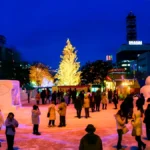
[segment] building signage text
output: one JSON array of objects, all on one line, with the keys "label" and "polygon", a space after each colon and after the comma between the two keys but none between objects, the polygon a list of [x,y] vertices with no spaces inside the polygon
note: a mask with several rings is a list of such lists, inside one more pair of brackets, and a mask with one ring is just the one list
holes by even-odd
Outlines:
[{"label": "building signage text", "polygon": [[142,41],[129,41],[129,45],[142,45]]}]

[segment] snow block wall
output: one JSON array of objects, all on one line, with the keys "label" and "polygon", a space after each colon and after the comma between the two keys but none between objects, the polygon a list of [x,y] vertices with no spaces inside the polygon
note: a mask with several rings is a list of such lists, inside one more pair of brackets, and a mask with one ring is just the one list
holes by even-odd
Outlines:
[{"label": "snow block wall", "polygon": [[143,94],[145,98],[146,99],[150,98],[150,76],[148,76],[145,81],[145,85],[140,89],[140,93],[144,93]]},{"label": "snow block wall", "polygon": [[20,97],[20,82],[15,80],[0,80],[0,109],[8,109],[12,107],[13,106],[21,106]]}]

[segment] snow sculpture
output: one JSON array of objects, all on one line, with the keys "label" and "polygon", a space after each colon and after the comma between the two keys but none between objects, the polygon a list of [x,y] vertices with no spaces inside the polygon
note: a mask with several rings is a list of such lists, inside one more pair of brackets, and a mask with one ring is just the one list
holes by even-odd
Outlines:
[{"label": "snow sculpture", "polygon": [[50,87],[54,86],[54,83],[53,82],[48,80],[47,78],[43,78],[43,80],[41,86],[42,87]]},{"label": "snow sculpture", "polygon": [[0,108],[7,109],[11,108],[13,106],[21,106],[20,97],[20,85],[19,81],[13,80],[0,80]]},{"label": "snow sculpture", "polygon": [[150,98],[150,76],[148,76],[145,81],[145,85],[140,89],[140,93],[143,93],[145,98],[145,99]]}]

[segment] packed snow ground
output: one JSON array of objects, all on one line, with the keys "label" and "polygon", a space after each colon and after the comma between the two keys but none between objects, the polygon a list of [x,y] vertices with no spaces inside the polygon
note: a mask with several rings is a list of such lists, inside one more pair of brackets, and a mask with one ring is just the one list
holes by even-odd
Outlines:
[{"label": "packed snow ground", "polygon": [[[26,105],[21,108],[17,108],[14,112],[15,113],[15,117],[19,122],[19,127],[16,131],[15,142],[15,149],[24,150],[78,150],[80,140],[85,133],[86,135],[85,128],[88,124],[93,124],[96,128],[96,134],[98,134],[101,138],[103,142],[103,146],[104,150],[113,150],[117,149],[115,148],[117,141],[116,123],[115,121],[114,114],[118,111],[112,108],[114,108],[113,104],[108,104],[108,109],[106,110],[102,110],[99,112],[90,113],[91,118],[87,119],[83,118],[79,119],[74,116],[76,116],[76,112],[73,106],[73,105],[68,106],[67,111],[66,122],[67,126],[62,128],[55,127],[49,128],[48,125],[48,121],[47,114],[48,104],[43,106],[41,105],[39,106],[41,111],[39,132],[40,130],[41,134],[40,136],[32,135],[31,113],[32,105]],[[129,120],[129,124],[127,126],[130,130],[128,133],[123,136],[123,145],[126,150],[136,150],[137,148],[137,144],[135,140],[131,135],[132,128]],[[4,126],[0,132],[0,139],[2,142],[2,146],[0,149],[5,150],[6,150],[7,147],[5,135],[5,129]],[[145,139],[145,126],[143,123],[143,134],[142,139],[147,145],[147,150],[150,150],[150,142]],[[10,110],[3,110],[5,118],[6,118],[7,114]],[[59,116],[57,113],[56,125],[59,125]],[[84,116],[84,110],[82,110],[82,116]]]}]

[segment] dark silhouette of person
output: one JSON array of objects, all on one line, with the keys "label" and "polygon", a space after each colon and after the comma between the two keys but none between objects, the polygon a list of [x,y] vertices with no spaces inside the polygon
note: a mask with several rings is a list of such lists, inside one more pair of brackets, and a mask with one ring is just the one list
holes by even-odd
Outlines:
[{"label": "dark silhouette of person", "polygon": [[78,96],[75,102],[75,108],[77,113],[77,117],[80,119],[81,118],[81,114],[83,102],[81,98]]},{"label": "dark silhouette of person", "polygon": [[103,150],[102,141],[100,137],[98,135],[94,134],[94,133],[96,129],[92,124],[89,124],[86,128],[85,130],[87,133],[85,136],[84,135],[80,141],[79,150]]},{"label": "dark silhouette of person", "polygon": [[141,93],[140,96],[136,102],[136,105],[140,110],[142,114],[143,117],[144,110],[143,107],[145,103],[145,99],[143,95],[143,93]]},{"label": "dark silhouette of person", "polygon": [[108,91],[108,98],[110,104],[112,101],[112,99],[113,93],[111,89]]},{"label": "dark silhouette of person", "polygon": [[100,107],[101,99],[101,91],[99,90],[97,90],[95,94],[95,101],[96,107],[96,111],[100,111]]},{"label": "dark silhouette of person", "polygon": [[54,101],[55,106],[57,104],[56,101],[57,95],[55,90],[52,94],[52,101]]},{"label": "dark silhouette of person", "polygon": [[46,93],[45,90],[42,90],[41,94],[42,104],[45,104]]},{"label": "dark silhouette of person", "polygon": [[76,87],[72,92],[72,96],[73,104],[75,103],[77,94]]},{"label": "dark silhouette of person", "polygon": [[143,122],[145,123],[146,127],[146,131],[147,139],[150,140],[150,104],[148,104],[147,109],[145,111],[145,117]]}]

